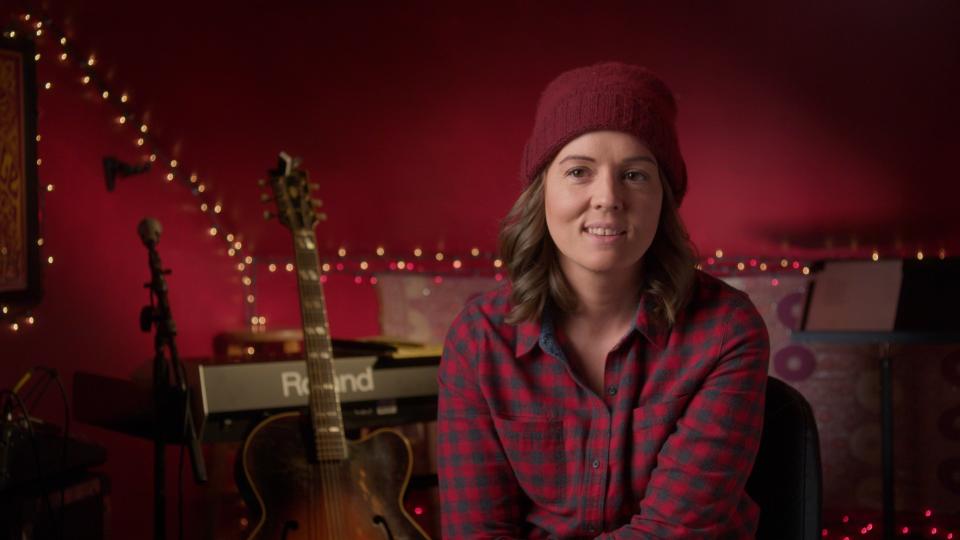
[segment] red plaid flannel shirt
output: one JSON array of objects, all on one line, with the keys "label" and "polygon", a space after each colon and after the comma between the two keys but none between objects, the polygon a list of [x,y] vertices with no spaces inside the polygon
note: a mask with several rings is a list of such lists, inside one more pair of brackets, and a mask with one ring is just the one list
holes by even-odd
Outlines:
[{"label": "red plaid flannel shirt", "polygon": [[769,352],[767,327],[746,294],[700,271],[692,300],[671,328],[648,317],[653,298],[642,295],[634,327],[607,356],[604,392],[599,396],[586,387],[564,359],[564,338],[555,330],[549,309],[540,323],[506,324],[503,320],[509,309],[509,287],[502,287],[468,303],[448,332],[439,373],[438,464],[444,538],[461,539],[541,538],[661,539],[754,538],[759,509],[744,491],[760,440]]}]

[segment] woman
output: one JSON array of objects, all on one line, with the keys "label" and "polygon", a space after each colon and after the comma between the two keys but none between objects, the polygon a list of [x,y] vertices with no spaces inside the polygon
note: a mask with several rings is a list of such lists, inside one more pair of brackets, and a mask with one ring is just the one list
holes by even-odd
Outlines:
[{"label": "woman", "polygon": [[548,85],[541,98],[521,166],[526,186],[504,223],[500,237],[502,255],[509,269],[510,284],[469,302],[450,328],[440,367],[438,460],[444,536],[450,538],[753,538],[759,510],[744,490],[760,440],[769,347],[765,324],[745,294],[695,269],[696,258],[677,210],[686,190],[686,172],[675,131],[676,104],[668,87],[647,69],[615,62],[567,71]]}]

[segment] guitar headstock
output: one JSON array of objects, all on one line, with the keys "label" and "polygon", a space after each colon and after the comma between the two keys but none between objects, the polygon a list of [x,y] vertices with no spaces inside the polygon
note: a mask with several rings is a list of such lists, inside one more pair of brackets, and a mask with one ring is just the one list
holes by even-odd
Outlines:
[{"label": "guitar headstock", "polygon": [[279,155],[277,168],[268,172],[270,176],[269,183],[274,196],[263,195],[264,203],[272,199],[276,204],[276,214],[265,212],[265,217],[269,218],[276,215],[281,223],[293,231],[305,229],[312,230],[316,223],[325,219],[326,215],[317,211],[322,202],[310,198],[311,190],[316,186],[309,182],[308,174],[300,168],[300,160],[282,152]]}]

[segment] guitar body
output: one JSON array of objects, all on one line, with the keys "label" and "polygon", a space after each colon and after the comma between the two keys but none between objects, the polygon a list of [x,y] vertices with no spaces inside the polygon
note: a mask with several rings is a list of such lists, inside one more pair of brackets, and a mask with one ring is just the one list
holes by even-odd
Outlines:
[{"label": "guitar body", "polygon": [[401,435],[391,430],[379,430],[359,441],[347,441],[347,459],[316,463],[308,457],[311,453],[304,444],[305,432],[309,433],[308,421],[299,412],[274,415],[257,425],[246,440],[241,455],[242,474],[238,484],[249,506],[256,514],[247,540],[317,539],[330,540],[423,540],[429,538],[402,508],[402,499],[410,475],[412,456],[409,442]]}]

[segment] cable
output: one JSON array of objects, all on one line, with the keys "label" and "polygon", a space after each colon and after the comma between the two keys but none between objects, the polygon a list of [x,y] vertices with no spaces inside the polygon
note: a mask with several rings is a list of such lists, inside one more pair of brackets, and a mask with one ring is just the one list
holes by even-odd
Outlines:
[{"label": "cable", "polygon": [[[59,469],[62,473],[66,468],[70,428],[70,411],[69,400],[64,386],[57,370],[44,366],[34,366],[25,373],[14,387],[12,393],[22,404],[33,396],[32,408],[35,408],[45,394],[51,382],[55,382],[59,390],[64,409],[63,419],[64,425],[62,439],[61,457]],[[61,540],[65,537],[65,519],[66,515],[65,500],[66,485],[61,482],[60,493],[60,517],[57,521]],[[40,372],[47,376],[41,382],[37,382],[29,388],[22,399],[18,395],[19,391],[29,382],[35,372]],[[26,408],[22,407],[24,416],[28,414]],[[29,415],[27,419],[29,424]]]},{"label": "cable", "polygon": [[[29,435],[36,465],[36,480],[40,483],[43,469],[41,463],[40,454],[35,434],[29,417],[29,413],[23,401],[17,393],[11,390],[0,390],[0,395],[5,396],[13,400],[21,412],[22,418],[26,425],[26,429]],[[40,490],[40,495],[51,520],[55,520],[55,514],[47,494],[43,493],[42,486]],[[12,409],[11,407],[11,422],[12,420]]]}]

